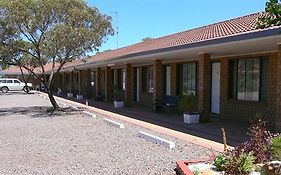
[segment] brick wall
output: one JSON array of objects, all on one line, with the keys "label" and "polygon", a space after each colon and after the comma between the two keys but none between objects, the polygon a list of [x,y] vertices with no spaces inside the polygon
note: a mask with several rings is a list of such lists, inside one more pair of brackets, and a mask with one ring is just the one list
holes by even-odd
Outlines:
[{"label": "brick wall", "polygon": [[178,81],[177,74],[177,64],[175,63],[171,63],[170,65],[171,73],[170,71],[171,86],[171,95],[175,96],[176,94],[177,96],[177,79]]},{"label": "brick wall", "polygon": [[96,92],[96,96],[98,96],[98,94],[101,89],[101,68],[97,68],[96,71],[96,79],[95,77],[96,81],[95,84]]},{"label": "brick wall", "polygon": [[110,67],[106,66],[105,71],[105,101],[110,101],[111,99],[111,86],[112,88],[111,81],[111,71]]},{"label": "brick wall", "polygon": [[66,89],[66,84],[65,77],[65,73],[64,72],[60,73],[62,74],[62,84],[61,88],[64,92]]},{"label": "brick wall", "polygon": [[211,66],[210,55],[208,54],[200,54],[199,57],[199,88],[198,103],[198,107],[201,117],[200,115],[200,120],[203,121],[207,121],[209,120],[210,106],[211,80]]},{"label": "brick wall", "polygon": [[245,101],[234,99],[229,98],[229,92],[231,84],[230,83],[230,71],[229,58],[220,58],[221,66],[221,92],[220,117],[233,120],[240,121],[248,122],[250,119],[255,117],[257,113],[261,113],[265,120],[269,122],[268,125],[273,128],[275,123],[276,117],[275,112],[275,108],[276,80],[277,56],[276,52],[271,54],[248,55],[243,57],[236,57],[233,59],[256,57],[268,57],[268,68],[267,72],[268,86],[268,93],[266,101]]},{"label": "brick wall", "polygon": [[154,60],[153,63],[153,101],[160,100],[162,99],[163,91],[163,77],[162,68],[162,64],[160,60]]},{"label": "brick wall", "polygon": [[132,77],[133,72],[132,69],[132,65],[130,64],[126,64],[125,67],[125,101],[127,106],[131,104],[133,97],[132,99],[133,95],[133,89],[132,91],[133,85]]},{"label": "brick wall", "polygon": [[276,120],[275,124],[276,130],[277,130],[281,131],[281,43],[279,43],[278,46],[278,53],[276,55],[276,60],[277,58],[276,65],[276,70],[275,74],[276,78],[276,109],[277,113],[276,116]]}]

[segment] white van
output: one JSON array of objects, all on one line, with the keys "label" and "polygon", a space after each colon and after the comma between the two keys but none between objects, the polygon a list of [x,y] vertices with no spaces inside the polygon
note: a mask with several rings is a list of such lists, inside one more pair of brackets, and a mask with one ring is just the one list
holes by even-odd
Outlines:
[{"label": "white van", "polygon": [[23,90],[25,92],[29,92],[32,87],[32,84],[31,83],[27,83],[27,86],[25,85],[26,84],[17,79],[13,78],[0,78],[0,89],[3,93],[7,93],[9,91],[14,91],[18,90],[16,91]]}]

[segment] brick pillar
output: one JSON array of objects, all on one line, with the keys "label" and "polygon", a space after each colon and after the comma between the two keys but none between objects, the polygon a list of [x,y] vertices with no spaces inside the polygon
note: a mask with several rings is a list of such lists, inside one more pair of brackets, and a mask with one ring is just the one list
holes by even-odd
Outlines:
[{"label": "brick pillar", "polygon": [[53,74],[55,75],[56,83],[55,88],[61,88],[59,87],[60,81],[60,74],[56,73],[57,74]]},{"label": "brick pillar", "polygon": [[69,79],[69,92],[72,93],[73,93],[73,79],[74,75],[73,70],[70,74]]},{"label": "brick pillar", "polygon": [[83,72],[84,71],[80,70],[76,73],[78,73],[78,91],[79,95],[82,94],[82,88],[83,90],[82,85],[82,80]]},{"label": "brick pillar", "polygon": [[175,63],[171,63],[170,65],[171,77],[170,75],[171,81],[171,95],[175,96],[176,94],[177,96],[177,64]]},{"label": "brick pillar", "polygon": [[221,58],[220,61],[221,64],[220,69],[220,113],[223,118],[225,110],[227,108],[224,108],[224,104],[226,104],[228,99],[228,94],[229,94],[228,90],[229,90],[228,84],[229,80],[229,59],[225,58]]},{"label": "brick pillar", "polygon": [[101,89],[101,68],[97,68],[96,71],[96,80],[95,84],[96,92],[96,96],[98,96],[98,94]]},{"label": "brick pillar", "polygon": [[162,68],[162,64],[160,60],[154,60],[153,65],[153,102],[157,101],[162,99],[163,91],[163,77]]},{"label": "brick pillar", "polygon": [[85,95],[87,99],[93,98],[92,97],[92,93],[91,88],[92,90],[91,85],[91,70],[89,69],[87,69],[85,75],[86,75],[85,79],[86,83],[85,81],[86,85],[85,83],[86,90]]},{"label": "brick pillar", "polygon": [[201,115],[200,120],[204,122],[209,120],[210,106],[210,99],[211,81],[211,66],[210,55],[208,54],[200,54],[199,57],[199,90],[198,107],[200,114]]},{"label": "brick pillar", "polygon": [[132,95],[133,97],[132,91],[133,93],[132,89],[133,85],[132,87],[132,68],[131,64],[126,64],[125,67],[125,99],[126,105],[130,105],[132,101]]},{"label": "brick pillar", "polygon": [[106,66],[105,69],[105,100],[106,102],[110,101],[111,96],[110,91],[111,93],[111,88],[109,87],[113,86],[111,84],[111,71],[110,67]]},{"label": "brick pillar", "polygon": [[275,127],[277,131],[281,131],[281,43],[279,43],[278,46],[278,51],[277,62],[276,85],[277,86],[276,89],[276,118]]},{"label": "brick pillar", "polygon": [[61,87],[64,92],[65,89],[65,85],[66,87],[65,82],[66,84],[65,79],[65,74],[66,73],[62,72],[62,87]]}]

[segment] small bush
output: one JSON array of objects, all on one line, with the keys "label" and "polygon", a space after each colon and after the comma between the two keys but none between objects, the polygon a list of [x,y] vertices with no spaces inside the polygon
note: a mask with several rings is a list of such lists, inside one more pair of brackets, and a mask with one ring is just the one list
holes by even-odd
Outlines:
[{"label": "small bush", "polygon": [[194,109],[194,103],[196,99],[196,96],[194,95],[184,95],[179,99],[178,103],[178,107],[181,112],[195,112],[193,111]]},{"label": "small bush", "polygon": [[280,135],[276,137],[271,140],[270,151],[270,153],[273,159],[277,160],[281,160],[281,135]]},{"label": "small bush", "polygon": [[246,153],[242,148],[241,150],[236,148],[236,149],[229,150],[226,154],[226,158],[224,166],[225,174],[228,175],[246,175],[252,172],[254,168],[254,165],[255,157],[254,157],[252,152]]},{"label": "small bush", "polygon": [[264,121],[259,118],[261,117],[258,113],[256,117],[258,118],[258,119],[252,122],[248,130],[248,135],[250,136],[250,140],[247,144],[247,148],[244,149],[247,151],[252,151],[254,156],[256,157],[255,161],[257,161],[254,163],[263,163],[269,161],[270,157],[269,149],[270,141],[272,137],[272,134],[267,130],[266,125]]},{"label": "small bush", "polygon": [[214,161],[214,165],[215,165],[218,171],[223,171],[224,169],[225,160],[225,156],[224,155],[220,155],[216,157]]}]

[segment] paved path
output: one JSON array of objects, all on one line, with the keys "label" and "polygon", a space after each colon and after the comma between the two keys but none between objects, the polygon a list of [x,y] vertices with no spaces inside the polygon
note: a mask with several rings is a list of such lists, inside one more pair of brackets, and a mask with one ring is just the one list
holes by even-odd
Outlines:
[{"label": "paved path", "polygon": [[[225,129],[227,137],[227,144],[231,146],[235,146],[250,139],[247,135],[247,128],[249,124],[245,122],[225,120],[223,120],[223,117],[210,117],[210,122],[197,124],[185,124],[183,121],[182,116],[175,113],[169,113],[171,114],[163,113],[154,113],[151,108],[145,107],[138,104],[133,104],[129,107],[121,108],[114,108],[112,103],[98,102],[90,99],[88,104],[96,108],[115,113],[135,119],[154,124],[160,126],[191,135],[221,143],[223,142],[221,128]],[[59,96],[63,98],[84,104],[85,104],[85,99],[79,100],[72,98],[68,98],[62,95]]]},{"label": "paved path", "polygon": [[[62,111],[51,113],[47,110],[50,106],[49,100],[34,94],[13,93],[5,95],[0,93],[0,154],[0,174],[165,174],[174,174],[175,161],[182,159],[198,159],[205,158],[210,154],[210,150],[200,146],[145,128],[115,118],[118,122],[122,122],[125,126],[125,129],[118,129],[108,125],[103,120],[104,117],[112,117],[98,114],[96,119],[88,117],[80,111],[76,111],[71,108],[66,108]],[[151,133],[169,140],[176,142],[176,148],[171,150],[157,144],[151,143],[136,136],[139,130]]]}]

